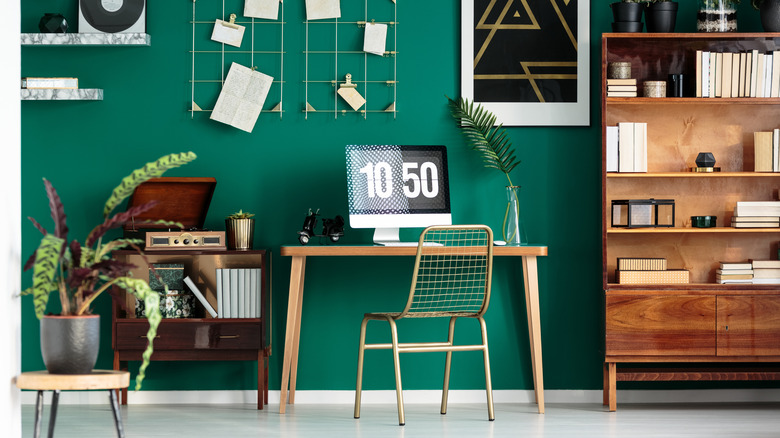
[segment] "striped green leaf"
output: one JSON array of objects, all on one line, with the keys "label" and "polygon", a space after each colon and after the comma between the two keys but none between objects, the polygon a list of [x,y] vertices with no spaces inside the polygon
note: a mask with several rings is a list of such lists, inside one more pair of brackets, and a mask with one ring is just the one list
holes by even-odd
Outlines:
[{"label": "striped green leaf", "polygon": [[107,217],[121,202],[132,194],[137,186],[150,179],[160,177],[166,171],[193,161],[197,156],[191,152],[183,152],[185,153],[173,154],[164,156],[153,162],[149,162],[143,167],[134,171],[128,176],[123,179],[119,186],[114,189],[104,208],[104,217]]},{"label": "striped green leaf", "polygon": [[36,259],[33,269],[33,284],[32,289],[34,306],[36,315],[39,319],[43,317],[46,309],[50,292],[57,289],[57,285],[54,280],[56,275],[60,259],[60,255],[64,240],[51,234],[48,234],[43,237],[39,246],[36,252]]}]

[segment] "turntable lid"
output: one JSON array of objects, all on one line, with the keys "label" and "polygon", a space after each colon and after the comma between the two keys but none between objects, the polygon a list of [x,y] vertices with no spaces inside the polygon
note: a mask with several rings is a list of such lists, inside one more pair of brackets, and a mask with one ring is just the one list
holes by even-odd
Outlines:
[{"label": "turntable lid", "polygon": [[[128,208],[155,200],[159,202],[155,207],[142,214],[135,217],[136,221],[165,219],[163,220],[182,222],[184,229],[197,228],[202,230],[216,184],[216,179],[212,177],[161,177],[152,179],[139,185],[129,199]],[[145,224],[134,227],[145,229],[168,229],[165,225]],[[124,228],[128,230],[134,229],[133,223],[127,223]]]}]

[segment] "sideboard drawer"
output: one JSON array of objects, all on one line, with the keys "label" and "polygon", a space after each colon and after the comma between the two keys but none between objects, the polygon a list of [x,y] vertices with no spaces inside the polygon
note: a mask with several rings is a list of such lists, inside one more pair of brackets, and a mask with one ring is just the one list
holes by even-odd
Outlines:
[{"label": "sideboard drawer", "polygon": [[[192,320],[164,320],[160,323],[153,346],[155,350],[225,349],[223,350],[251,349],[255,350],[262,349],[262,323],[260,319],[242,320],[194,319]],[[116,327],[116,349],[123,350],[143,350],[147,344],[146,334],[148,329],[148,323],[144,320],[117,320]]]}]

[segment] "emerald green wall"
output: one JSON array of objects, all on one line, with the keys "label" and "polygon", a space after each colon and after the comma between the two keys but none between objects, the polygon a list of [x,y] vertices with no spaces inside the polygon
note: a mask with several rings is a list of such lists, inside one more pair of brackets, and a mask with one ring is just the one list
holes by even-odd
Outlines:
[{"label": "emerald green wall", "polygon": [[[255,247],[269,248],[277,254],[273,260],[273,353],[270,364],[271,388],[279,390],[290,260],[278,256],[279,245],[296,243],[296,235],[309,208],[320,208],[325,217],[346,213],[344,145],[352,143],[444,144],[448,145],[453,217],[457,223],[482,222],[500,230],[505,179],[501,173],[483,168],[477,155],[466,147],[447,110],[445,96],[459,96],[460,9],[449,1],[399,2],[398,118],[370,114],[367,121],[351,115],[335,119],[322,115],[303,116],[303,1],[286,1],[284,119],[264,113],[251,134],[187,113],[190,97],[191,1],[149,1],[147,26],[152,42],[151,47],[23,47],[21,76],[75,76],[83,88],[104,88],[103,102],[22,102],[23,212],[51,227],[41,177],[53,182],[64,202],[71,234],[82,237],[100,220],[102,206],[111,189],[130,171],[164,154],[192,150],[200,158],[166,176],[214,176],[218,182],[205,226],[223,230],[223,216],[240,209],[257,213]],[[600,34],[610,30],[611,14],[607,2],[591,2],[591,126],[507,128],[521,162],[512,180],[521,186],[525,223],[531,241],[549,246],[549,257],[539,259],[545,388],[551,389],[593,389],[601,387],[602,303],[600,263],[600,116],[599,112]],[[359,325],[363,312],[399,309],[406,297],[412,258],[315,258],[308,261],[299,364],[298,389],[354,389]],[[496,259],[491,306],[486,316],[490,338],[493,384],[496,389],[532,389],[527,329],[519,260]],[[256,386],[254,362],[155,362],[149,367],[143,389],[250,389]],[[405,355],[405,389],[432,389],[440,386],[444,355]],[[40,0],[22,3],[21,31],[36,32],[38,19],[46,12],[62,12],[76,30],[76,0]],[[23,299],[23,370],[42,369],[37,326],[29,296]],[[479,353],[456,354],[452,385],[456,390],[484,387]],[[390,353],[372,352],[366,358],[365,389],[394,388]],[[110,297],[102,296],[97,305],[104,326],[98,368],[111,368]],[[677,31],[695,31],[695,2],[681,2]],[[740,5],[740,31],[760,31],[757,13],[744,4]],[[25,257],[36,247],[40,235],[26,220],[22,238]],[[347,229],[344,244],[370,243],[371,231]],[[411,335],[432,325],[414,320],[400,329]],[[26,273],[24,287],[32,282]],[[200,0],[198,6],[216,2]],[[376,334],[386,329],[378,324]]]}]

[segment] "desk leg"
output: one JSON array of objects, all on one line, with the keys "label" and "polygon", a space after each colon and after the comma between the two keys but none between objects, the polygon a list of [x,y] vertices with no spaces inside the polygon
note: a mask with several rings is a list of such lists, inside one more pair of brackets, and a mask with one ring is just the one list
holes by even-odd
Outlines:
[{"label": "desk leg", "polygon": [[544,414],[544,397],[542,356],[538,281],[537,262],[537,256],[523,256],[523,270],[526,302],[528,325],[529,323],[529,334],[531,349],[533,376],[536,401],[538,405],[538,410],[540,414]]},{"label": "desk leg", "polygon": [[[306,256],[294,256],[291,263],[290,286],[288,300],[288,306],[282,374],[280,404],[280,413],[285,414],[289,385],[290,397],[290,403],[294,403],[295,377],[297,373],[297,362],[298,352],[297,352],[300,330],[300,320],[299,318],[302,307],[302,301]],[[293,373],[291,378],[291,368]]]}]

